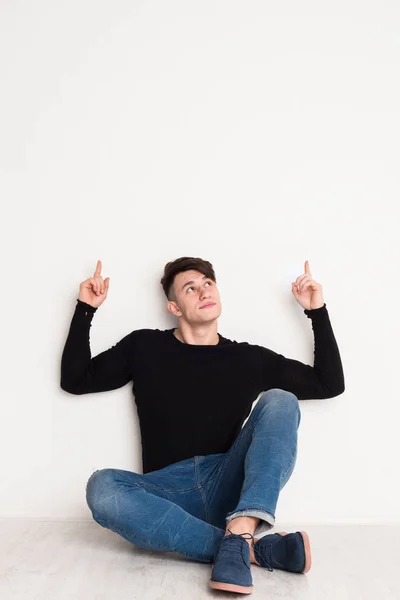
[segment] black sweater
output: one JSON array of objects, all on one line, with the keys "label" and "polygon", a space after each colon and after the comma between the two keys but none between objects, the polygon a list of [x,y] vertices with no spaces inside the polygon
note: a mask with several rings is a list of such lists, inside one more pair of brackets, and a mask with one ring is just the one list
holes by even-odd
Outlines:
[{"label": "black sweater", "polygon": [[253,403],[261,392],[273,388],[280,388],[294,393],[299,400],[331,398],[343,393],[345,388],[342,364],[326,306],[303,312],[311,319],[314,335],[314,367],[286,357],[262,346],[230,340],[219,334],[219,343],[215,345],[197,345],[181,343],[173,334],[174,329],[140,329],[132,331],[113,346],[91,358],[89,334],[95,308],[78,299],[61,359],[61,389],[75,395],[107,391],[120,388],[131,381],[141,430],[143,474],[191,457],[227,452],[240,432],[245,419],[249,416]]}]

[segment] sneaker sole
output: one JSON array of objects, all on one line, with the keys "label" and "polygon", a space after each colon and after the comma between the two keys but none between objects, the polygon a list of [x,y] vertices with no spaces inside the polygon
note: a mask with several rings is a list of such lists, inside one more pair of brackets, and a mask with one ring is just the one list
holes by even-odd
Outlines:
[{"label": "sneaker sole", "polygon": [[254,586],[242,586],[234,584],[227,583],[221,582],[209,581],[209,586],[214,589],[233,592],[239,593],[250,594],[254,591]]},{"label": "sneaker sole", "polygon": [[[306,559],[304,570],[300,572],[302,573],[307,573],[310,569],[312,564],[310,542],[308,534],[304,531],[299,532],[302,536],[303,541]],[[278,534],[283,536],[289,534],[286,532],[278,532],[280,533]]]},{"label": "sneaker sole", "polygon": [[[224,582],[218,582],[211,580],[209,582],[209,586],[214,589],[233,592],[249,594],[254,591],[254,586],[241,586],[236,584],[232,584]],[[214,567],[214,563],[213,562],[211,573],[211,577]]]}]

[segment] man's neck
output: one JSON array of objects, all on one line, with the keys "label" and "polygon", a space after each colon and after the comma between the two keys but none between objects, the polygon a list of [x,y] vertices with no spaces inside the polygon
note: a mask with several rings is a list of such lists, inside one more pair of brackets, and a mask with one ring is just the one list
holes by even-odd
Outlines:
[{"label": "man's neck", "polygon": [[173,332],[175,336],[181,343],[199,345],[215,345],[219,344],[219,337],[217,332],[213,338],[209,340],[206,338],[195,339],[191,336],[189,332],[184,336],[179,328],[176,328]]}]

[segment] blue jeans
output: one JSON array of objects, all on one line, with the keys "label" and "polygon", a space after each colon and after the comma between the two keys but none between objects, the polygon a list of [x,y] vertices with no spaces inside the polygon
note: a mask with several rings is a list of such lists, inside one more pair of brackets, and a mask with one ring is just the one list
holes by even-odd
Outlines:
[{"label": "blue jeans", "polygon": [[143,474],[112,468],[105,468],[94,472],[89,479],[86,488],[86,499],[95,521],[140,547],[156,551],[172,551],[201,562],[212,563],[230,520],[239,516],[253,516],[261,519],[253,536],[258,537],[273,527],[275,520],[275,512],[279,494],[293,472],[297,454],[297,432],[301,416],[298,399],[294,394],[277,388],[262,393],[232,446],[227,452],[189,458],[155,471]]}]

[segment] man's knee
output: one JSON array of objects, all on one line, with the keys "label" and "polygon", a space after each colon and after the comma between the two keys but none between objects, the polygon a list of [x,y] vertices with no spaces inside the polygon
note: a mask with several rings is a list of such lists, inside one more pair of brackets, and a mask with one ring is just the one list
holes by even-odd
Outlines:
[{"label": "man's knee", "polygon": [[299,400],[295,394],[286,390],[278,388],[272,388],[262,393],[258,401],[261,407],[265,407],[269,409],[273,408],[279,410],[291,412],[293,411],[300,416]]},{"label": "man's knee", "polygon": [[90,476],[86,485],[86,500],[88,505],[92,512],[97,511],[100,506],[104,506],[104,500],[114,494],[116,490],[116,483],[114,469],[108,468],[97,470]]}]

